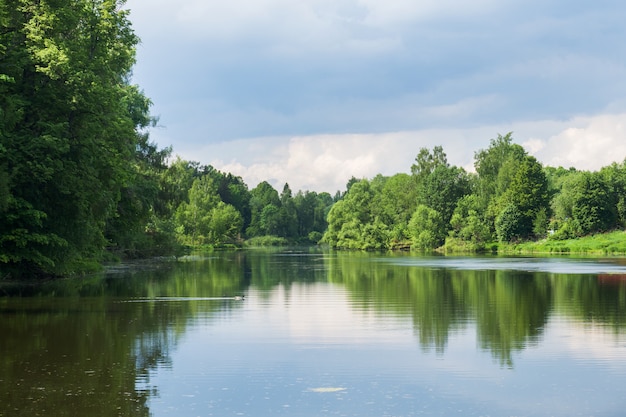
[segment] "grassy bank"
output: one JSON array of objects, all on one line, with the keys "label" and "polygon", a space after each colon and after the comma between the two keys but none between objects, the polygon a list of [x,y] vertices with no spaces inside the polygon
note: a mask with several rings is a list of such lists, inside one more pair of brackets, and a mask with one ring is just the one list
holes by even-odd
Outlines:
[{"label": "grassy bank", "polygon": [[535,242],[527,242],[516,244],[498,244],[498,253],[535,254],[580,254],[603,255],[626,255],[626,232],[622,231],[616,231],[608,233],[593,235],[575,239],[561,240],[554,240],[546,239]]}]

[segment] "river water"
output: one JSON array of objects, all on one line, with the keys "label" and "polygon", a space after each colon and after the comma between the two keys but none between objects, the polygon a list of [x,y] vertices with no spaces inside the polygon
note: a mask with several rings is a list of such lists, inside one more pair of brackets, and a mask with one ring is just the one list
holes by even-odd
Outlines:
[{"label": "river water", "polygon": [[519,416],[623,416],[626,411],[626,260],[622,258],[432,257],[407,254],[338,253],[306,249],[225,251],[185,258],[182,262],[150,262],[116,267],[101,275],[21,286],[0,286],[0,416]]}]

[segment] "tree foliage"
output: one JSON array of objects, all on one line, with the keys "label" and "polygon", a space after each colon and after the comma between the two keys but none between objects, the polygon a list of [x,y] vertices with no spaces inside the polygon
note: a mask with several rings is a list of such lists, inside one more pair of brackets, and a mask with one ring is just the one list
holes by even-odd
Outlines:
[{"label": "tree foliage", "polygon": [[127,12],[121,8],[122,2],[110,0],[68,0],[52,2],[34,2],[7,0],[0,4],[0,109],[0,134],[2,146],[0,153],[0,250],[2,263],[16,270],[38,273],[63,273],[72,269],[72,265],[89,258],[97,258],[108,243],[105,234],[107,221],[116,215],[123,194],[132,200],[134,191],[149,184],[133,184],[137,174],[135,162],[141,157],[136,150],[146,144],[140,130],[150,125],[149,102],[137,87],[128,83],[138,39],[132,31]]},{"label": "tree foliage", "polygon": [[419,205],[411,218],[409,225],[409,230],[414,248],[423,250],[432,250],[442,245],[446,235],[446,224],[440,212],[425,205]]}]

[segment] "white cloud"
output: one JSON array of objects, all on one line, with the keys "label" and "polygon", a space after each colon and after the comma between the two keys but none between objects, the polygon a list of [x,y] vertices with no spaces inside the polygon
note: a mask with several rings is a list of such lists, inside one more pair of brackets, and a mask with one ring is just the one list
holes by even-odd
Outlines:
[{"label": "white cloud", "polygon": [[626,336],[603,324],[590,322],[586,323],[577,322],[565,316],[557,315],[551,319],[546,334],[547,339],[540,350],[528,351],[525,354],[531,357],[540,355],[551,358],[557,356],[570,356],[580,361],[595,362],[602,364],[608,368],[624,373],[626,366],[623,361],[626,357]]},{"label": "white cloud", "polygon": [[251,189],[262,181],[269,181],[279,191],[287,181],[293,190],[308,190],[333,192],[344,189],[350,177],[371,178],[378,174],[391,175],[402,172],[408,172],[420,148],[442,145],[450,163],[472,172],[475,152],[488,147],[490,139],[513,130],[513,139],[547,166],[573,166],[579,169],[596,170],[613,162],[621,162],[626,156],[626,144],[624,128],[626,121],[626,113],[591,117],[581,117],[563,121],[543,121],[484,126],[476,128],[437,129],[369,134],[346,134],[244,139],[208,145],[180,154],[184,158],[210,164],[218,169],[241,176]]},{"label": "white cloud", "polygon": [[[489,137],[480,129],[474,129],[469,136],[467,132],[445,130],[441,129],[416,132],[396,132],[377,134],[359,134],[317,135],[269,140],[265,138],[249,139],[208,145],[191,155],[181,156],[197,160],[199,156],[203,162],[208,163],[221,170],[242,176],[250,188],[265,180],[269,181],[276,188],[280,190],[287,181],[293,190],[308,190],[333,192],[345,189],[346,182],[353,176],[359,178],[371,178],[378,174],[389,175],[402,172],[410,172],[410,168],[420,148],[442,145],[447,152],[450,162],[471,169],[474,151],[488,145]],[[252,147],[262,148],[261,152],[250,151]]]},{"label": "white cloud", "polygon": [[584,170],[596,170],[613,162],[622,162],[626,157],[626,113],[610,114],[591,117],[578,117],[569,122],[570,127],[544,139],[531,138],[536,149],[534,155],[546,165],[553,166],[575,167]]}]

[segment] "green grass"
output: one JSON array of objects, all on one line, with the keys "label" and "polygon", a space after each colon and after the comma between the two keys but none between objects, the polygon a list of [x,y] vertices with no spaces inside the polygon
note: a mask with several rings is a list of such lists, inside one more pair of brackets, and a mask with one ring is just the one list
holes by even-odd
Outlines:
[{"label": "green grass", "polygon": [[516,244],[499,244],[498,253],[543,254],[579,254],[602,255],[626,255],[626,232],[622,231],[615,231],[610,233],[598,234],[575,239],[561,240],[554,240],[546,239],[535,242],[527,242]]}]

